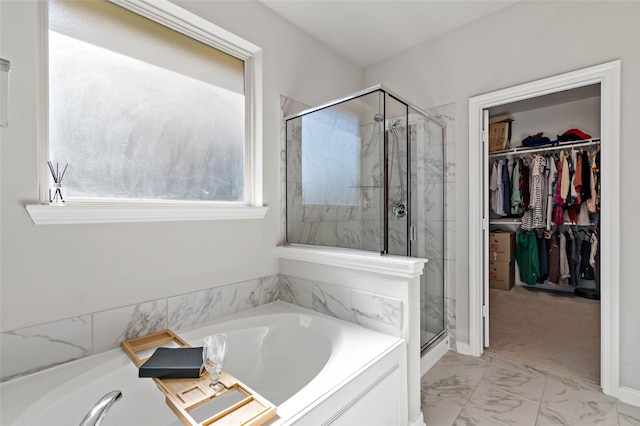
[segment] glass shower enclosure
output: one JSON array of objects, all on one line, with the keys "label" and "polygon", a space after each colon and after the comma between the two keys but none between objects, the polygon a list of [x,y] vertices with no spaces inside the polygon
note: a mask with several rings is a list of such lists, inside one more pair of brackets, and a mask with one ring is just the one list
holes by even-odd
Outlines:
[{"label": "glass shower enclosure", "polygon": [[444,126],[425,113],[381,86],[375,86],[347,97],[285,118],[286,144],[286,243],[303,244],[376,251],[384,255],[414,256],[428,259],[421,280],[421,345],[423,351],[445,334],[444,217]]}]

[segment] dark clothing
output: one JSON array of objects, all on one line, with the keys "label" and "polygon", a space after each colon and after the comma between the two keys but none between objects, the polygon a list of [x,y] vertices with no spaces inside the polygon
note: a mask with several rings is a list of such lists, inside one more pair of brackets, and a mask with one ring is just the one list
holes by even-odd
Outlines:
[{"label": "dark clothing", "polygon": [[523,163],[522,166],[522,171],[520,181],[521,179],[521,183],[520,187],[522,191],[523,205],[523,211],[528,211],[530,203],[530,189],[529,185],[530,171],[529,167]]},{"label": "dark clothing", "polygon": [[537,279],[537,283],[543,283],[548,278],[549,274],[549,257],[547,245],[547,241],[543,234],[537,237],[538,254],[539,262],[539,275]]},{"label": "dark clothing", "polygon": [[582,243],[581,252],[581,261],[580,274],[582,279],[589,280],[594,280],[595,276],[593,268],[589,263],[591,248],[591,243],[585,238]]},{"label": "dark clothing", "polygon": [[560,249],[557,238],[555,233],[551,235],[549,253],[549,273],[548,282],[555,284],[560,284]]},{"label": "dark clothing", "polygon": [[508,159],[504,159],[504,164],[502,170],[502,176],[501,178],[502,182],[503,194],[499,194],[499,196],[502,196],[504,201],[504,212],[506,216],[511,215],[511,187],[509,173],[508,163]]},{"label": "dark clothing", "polygon": [[581,193],[582,202],[586,202],[586,200],[590,199],[592,195],[591,192],[591,170],[588,153],[582,151],[581,155],[582,159],[582,166],[581,173],[582,185],[580,195]]}]

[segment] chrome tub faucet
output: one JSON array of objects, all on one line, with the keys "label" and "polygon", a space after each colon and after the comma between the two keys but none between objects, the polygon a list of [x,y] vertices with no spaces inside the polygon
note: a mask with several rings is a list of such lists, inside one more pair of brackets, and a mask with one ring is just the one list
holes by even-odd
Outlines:
[{"label": "chrome tub faucet", "polygon": [[97,402],[94,405],[81,422],[79,426],[99,426],[102,422],[108,411],[114,403],[122,398],[122,391],[117,390],[109,392],[105,395]]}]

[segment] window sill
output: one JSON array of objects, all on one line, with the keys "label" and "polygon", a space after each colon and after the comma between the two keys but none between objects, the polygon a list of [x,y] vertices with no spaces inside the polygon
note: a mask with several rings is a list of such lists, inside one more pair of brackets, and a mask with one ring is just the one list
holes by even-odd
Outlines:
[{"label": "window sill", "polygon": [[269,207],[239,206],[187,206],[165,205],[98,205],[82,204],[58,206],[33,204],[25,206],[35,225],[114,223],[180,221],[264,219]]}]

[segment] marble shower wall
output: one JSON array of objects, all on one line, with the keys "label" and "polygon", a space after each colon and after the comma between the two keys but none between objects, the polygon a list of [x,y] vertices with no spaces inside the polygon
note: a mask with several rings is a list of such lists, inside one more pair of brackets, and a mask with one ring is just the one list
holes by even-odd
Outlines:
[{"label": "marble shower wall", "polygon": [[[359,141],[357,152],[359,176],[353,176],[349,182],[340,181],[335,185],[326,187],[307,185],[304,191],[314,191],[314,201],[303,203],[302,172],[302,144],[303,120],[298,118],[283,122],[283,135],[281,156],[283,165],[281,178],[283,190],[282,204],[287,206],[282,218],[283,227],[287,233],[287,241],[293,243],[362,249],[380,252],[382,231],[380,217],[382,191],[380,134],[378,124],[370,117],[370,123],[361,124],[336,114],[320,111],[322,120],[329,134],[338,133]],[[318,149],[319,155],[305,158],[305,166],[312,170],[325,170],[328,163],[342,161],[339,157],[331,156],[335,151],[336,138],[322,137],[313,143],[323,145],[323,149]],[[305,110],[305,105],[282,96],[281,101],[282,113],[283,117]],[[322,157],[323,151],[328,156]]]},{"label": "marble shower wall", "polygon": [[445,210],[443,231],[444,229],[444,254],[435,265],[430,266],[431,260],[427,265],[426,270],[430,271],[432,267],[443,269],[445,282],[444,307],[446,311],[446,327],[452,349],[456,349],[456,282],[455,233],[455,225],[456,209],[455,198],[456,194],[455,175],[455,104],[449,104],[428,109],[427,113],[440,122],[446,125],[444,141],[444,157],[441,164],[430,164],[428,168],[440,168],[444,177],[444,194],[439,196],[435,193],[430,199],[444,204]]},{"label": "marble shower wall", "polygon": [[280,285],[280,275],[273,275],[168,298],[151,301],[11,331],[0,333],[1,381],[24,375],[93,354],[120,347],[121,341],[164,330],[168,328],[177,332],[184,329],[267,303],[278,300]]}]

